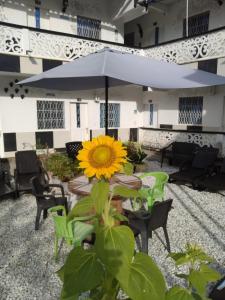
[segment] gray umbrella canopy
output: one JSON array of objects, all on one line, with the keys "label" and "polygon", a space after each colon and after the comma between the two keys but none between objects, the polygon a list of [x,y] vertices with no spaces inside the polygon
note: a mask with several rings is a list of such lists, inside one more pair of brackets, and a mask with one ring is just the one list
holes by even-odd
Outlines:
[{"label": "gray umbrella canopy", "polygon": [[75,60],[24,80],[18,83],[30,86],[49,89],[72,91],[79,90],[84,90],[101,88],[105,88],[105,99],[106,103],[105,116],[105,127],[106,135],[108,132],[108,88],[110,87],[131,84],[146,86],[153,88],[164,89],[169,89],[192,88],[221,85],[225,84],[225,77],[219,76],[209,73],[203,71],[190,69],[186,67],[171,63],[164,62],[140,56],[113,50],[106,48],[100,51]]},{"label": "gray umbrella canopy", "polygon": [[105,87],[105,77],[109,78],[109,86],[115,86],[131,84],[135,84],[143,86],[148,86],[153,88],[164,89],[195,88],[225,84],[225,77],[219,76],[199,70],[195,70],[172,63],[164,62],[140,56],[113,50],[106,48],[104,50],[82,57],[70,62],[24,80],[19,83],[31,86],[43,88],[69,91],[76,90],[85,90]]}]

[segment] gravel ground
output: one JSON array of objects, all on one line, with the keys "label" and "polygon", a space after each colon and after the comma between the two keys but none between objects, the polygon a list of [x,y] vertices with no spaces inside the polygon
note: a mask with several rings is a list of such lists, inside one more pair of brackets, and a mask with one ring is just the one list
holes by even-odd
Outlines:
[{"label": "gravel ground", "polygon": [[[20,199],[16,200],[9,199],[0,201],[0,218],[1,222],[0,231],[0,299],[3,300],[31,300],[35,299],[40,300],[51,300],[59,299],[61,284],[55,273],[61,266],[69,250],[64,244],[60,253],[60,260],[56,264],[53,258],[53,247],[54,235],[52,219],[48,218],[42,223],[39,231],[34,232],[34,222],[36,211],[36,205],[34,197],[29,195],[24,195]],[[166,197],[174,199],[173,205],[174,209],[170,213],[168,221],[168,229],[172,251],[176,251],[182,249],[187,242],[197,243],[203,247],[207,253],[214,257],[216,262],[213,266],[225,275],[225,199],[223,196],[206,192],[199,192],[188,187],[180,185],[168,184],[166,190]],[[167,253],[163,244],[164,238],[161,230],[158,230],[150,241],[149,253],[155,260],[165,275],[169,287],[179,282],[174,275],[175,271],[173,262],[167,258]],[[151,171],[160,169],[158,163],[149,161],[149,167]],[[163,168],[168,172],[175,171],[170,167]]]}]

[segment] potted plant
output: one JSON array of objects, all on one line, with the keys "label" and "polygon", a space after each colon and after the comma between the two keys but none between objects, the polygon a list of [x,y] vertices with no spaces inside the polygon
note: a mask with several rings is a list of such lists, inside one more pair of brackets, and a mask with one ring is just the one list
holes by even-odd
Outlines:
[{"label": "potted plant", "polygon": [[50,174],[51,179],[57,181],[57,180],[63,183],[68,181],[80,172],[79,168],[78,167],[78,161],[76,160],[74,161],[67,156],[67,155],[59,153],[54,153],[49,155],[48,156],[44,163],[47,170]]},{"label": "potted plant", "polygon": [[133,163],[135,172],[145,172],[146,170],[146,164],[144,163],[144,159],[145,159],[147,155],[144,151],[143,152],[142,145],[136,142],[128,142],[125,144],[127,151],[127,156],[130,162]]}]

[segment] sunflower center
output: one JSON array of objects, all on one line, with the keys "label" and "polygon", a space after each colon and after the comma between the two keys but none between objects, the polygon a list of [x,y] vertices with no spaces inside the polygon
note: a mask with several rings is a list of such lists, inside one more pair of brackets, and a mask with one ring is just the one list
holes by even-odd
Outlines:
[{"label": "sunflower center", "polygon": [[115,154],[112,148],[106,145],[101,145],[99,146],[98,146],[91,151],[90,152],[89,157],[90,163],[93,167],[100,168],[106,168],[110,166],[113,162],[115,159]]}]

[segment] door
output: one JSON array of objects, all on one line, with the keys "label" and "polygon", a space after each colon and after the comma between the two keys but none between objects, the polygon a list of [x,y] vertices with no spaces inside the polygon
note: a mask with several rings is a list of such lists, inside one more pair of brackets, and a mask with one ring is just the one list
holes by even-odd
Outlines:
[{"label": "door", "polygon": [[70,127],[71,137],[71,141],[82,141],[87,140],[89,139],[88,126],[88,116],[87,103],[70,103]]}]

